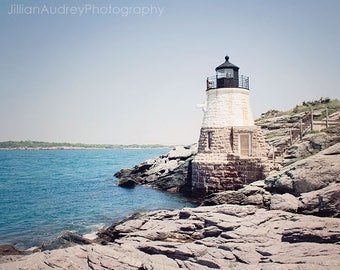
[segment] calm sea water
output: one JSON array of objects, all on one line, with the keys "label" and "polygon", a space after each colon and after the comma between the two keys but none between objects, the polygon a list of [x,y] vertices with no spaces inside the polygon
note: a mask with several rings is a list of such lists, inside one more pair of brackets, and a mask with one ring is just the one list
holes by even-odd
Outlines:
[{"label": "calm sea water", "polygon": [[53,239],[65,231],[72,231],[82,234],[93,232],[103,226],[111,225],[113,222],[137,211],[142,211],[188,207],[194,206],[181,196],[165,193],[146,187],[141,186],[131,189],[126,189],[116,186],[117,179],[112,175],[122,168],[131,167],[145,160],[167,152],[167,149],[130,149],[128,150],[62,150],[0,151],[0,244],[10,243],[19,248],[26,248],[38,245],[45,241]]}]

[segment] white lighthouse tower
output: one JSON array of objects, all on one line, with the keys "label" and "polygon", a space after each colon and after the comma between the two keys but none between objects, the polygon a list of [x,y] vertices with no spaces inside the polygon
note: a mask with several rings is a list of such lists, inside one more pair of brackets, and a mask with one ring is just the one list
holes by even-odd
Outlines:
[{"label": "white lighthouse tower", "polygon": [[192,190],[198,192],[209,193],[232,189],[237,189],[248,183],[264,178],[268,170],[267,163],[267,147],[261,133],[261,129],[254,125],[254,121],[250,105],[249,90],[249,78],[239,74],[239,67],[229,62],[229,57],[226,55],[224,63],[216,67],[216,75],[212,77],[207,77],[207,98],[204,108],[204,116],[199,138],[198,153],[192,163]]}]

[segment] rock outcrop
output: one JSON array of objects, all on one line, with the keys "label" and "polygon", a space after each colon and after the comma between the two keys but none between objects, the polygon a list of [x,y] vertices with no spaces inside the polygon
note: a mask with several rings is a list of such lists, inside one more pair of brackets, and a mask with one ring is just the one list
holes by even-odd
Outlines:
[{"label": "rock outcrop", "polygon": [[241,189],[234,191],[228,191],[217,193],[207,196],[204,200],[202,204],[207,206],[210,205],[226,204],[249,205],[255,205],[268,208],[270,204],[271,198],[271,194],[263,188],[255,185],[250,184]]},{"label": "rock outcrop", "polygon": [[297,212],[300,204],[298,198],[288,193],[284,193],[286,194],[275,194],[271,196],[270,203],[270,209],[273,210],[281,210],[291,212]]},{"label": "rock outcrop", "polygon": [[[340,141],[340,121],[339,100],[333,100],[328,105],[330,114],[328,118],[328,128],[326,128],[326,112],[325,105],[320,106],[320,104],[316,105],[316,103],[302,106],[297,106],[292,110],[285,112],[281,112],[273,110],[269,111],[256,120],[256,124],[261,127],[267,143],[271,146],[270,157],[275,159],[275,165],[273,168],[277,170],[281,169],[280,164],[286,166],[300,159],[316,153]],[[311,113],[310,109],[313,109],[313,114],[314,124],[311,123]],[[304,137],[300,143],[301,135]],[[311,129],[313,125],[313,131]],[[282,161],[283,156],[284,160]]]},{"label": "rock outcrop", "polygon": [[130,169],[122,169],[113,176],[119,178],[117,185],[124,187],[132,187],[136,185],[148,185],[158,189],[170,192],[177,192],[186,193],[190,191],[191,181],[191,162],[194,156],[197,152],[197,143],[186,147],[180,146],[176,147],[168,153],[157,158],[148,160]]},{"label": "rock outcrop", "polygon": [[14,261],[0,264],[0,269],[87,269],[191,269],[197,270],[204,269],[304,269],[339,269],[340,265],[340,219],[326,218],[296,214],[275,210],[270,211],[249,205],[248,206],[226,205],[198,207],[179,210],[162,210],[138,214],[100,233],[101,239],[106,245],[93,244],[49,251],[39,252],[18,258]]},{"label": "rock outcrop", "polygon": [[254,205],[268,209],[276,210],[280,210],[297,213],[306,214],[310,214],[318,216],[331,217],[340,218],[340,183],[331,183],[330,185],[322,189],[301,194],[299,197],[288,193],[280,194],[273,194],[260,187],[255,187],[250,185],[236,191],[229,191],[213,194],[205,198],[202,205],[237,204],[235,205]]},{"label": "rock outcrop", "polygon": [[321,216],[335,217],[340,218],[340,183],[331,183],[330,185],[322,189],[306,193],[302,193],[300,197],[298,198],[300,202],[298,210],[299,213],[307,214],[311,214]]},{"label": "rock outcrop", "polygon": [[[254,182],[238,190],[215,193],[204,198],[203,205],[233,204],[245,205],[249,204],[266,208],[321,216],[340,217],[340,198],[339,194],[340,170],[340,142],[324,149],[331,141],[327,135],[318,134],[312,134],[300,143],[293,146],[295,162],[272,174],[264,181]],[[191,162],[196,152],[196,145],[187,148],[178,147],[166,155],[140,164],[131,169],[123,169],[115,175],[120,178],[119,185],[132,186],[136,184],[145,184],[166,191],[189,194],[191,190]]]},{"label": "rock outcrop", "polygon": [[91,244],[91,241],[83,237],[72,232],[65,232],[60,236],[48,242],[44,243],[38,248],[34,251],[39,251],[53,250],[58,249],[65,248],[77,245],[86,245]]},{"label": "rock outcrop", "polygon": [[0,256],[3,255],[19,255],[24,253],[23,251],[16,249],[13,245],[7,244],[3,245],[0,245]]},{"label": "rock outcrop", "polygon": [[283,193],[290,193],[298,196],[302,193],[310,192],[316,190],[324,188],[333,182],[340,182],[340,143],[338,143],[316,154],[305,159],[300,160],[284,168],[280,171],[268,177],[265,182],[269,187],[272,192]]},{"label": "rock outcrop", "polygon": [[296,143],[288,148],[282,162],[283,166],[287,166],[299,160],[315,154],[320,151],[324,150],[334,144],[334,137],[325,132],[319,132],[321,133],[309,134],[305,135],[301,141]]}]

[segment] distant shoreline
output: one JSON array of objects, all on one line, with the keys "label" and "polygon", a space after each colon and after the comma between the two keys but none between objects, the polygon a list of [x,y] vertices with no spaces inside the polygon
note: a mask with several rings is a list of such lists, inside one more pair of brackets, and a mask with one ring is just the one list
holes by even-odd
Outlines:
[{"label": "distant shoreline", "polygon": [[50,142],[28,141],[5,141],[0,143],[0,150],[98,150],[105,149],[109,150],[128,149],[159,149],[170,148],[175,147],[172,145],[150,144],[131,144],[127,145],[117,144],[93,144],[71,143],[62,143]]},{"label": "distant shoreline", "polygon": [[152,149],[162,149],[173,148],[171,147],[163,146],[165,147],[134,147],[136,148],[131,147],[111,148],[93,148],[87,147],[89,148],[73,147],[63,147],[37,148],[0,148],[0,151],[13,151],[17,150],[24,151],[45,150],[125,150]]},{"label": "distant shoreline", "polygon": [[113,147],[109,148],[101,147],[38,147],[26,148],[22,147],[8,148],[0,148],[0,151],[10,151],[19,150],[24,151],[43,150],[127,150],[132,149],[130,150],[147,149],[165,149],[172,148],[172,146],[156,147],[146,147],[148,146],[142,147],[130,147],[126,146],[128,147]]}]

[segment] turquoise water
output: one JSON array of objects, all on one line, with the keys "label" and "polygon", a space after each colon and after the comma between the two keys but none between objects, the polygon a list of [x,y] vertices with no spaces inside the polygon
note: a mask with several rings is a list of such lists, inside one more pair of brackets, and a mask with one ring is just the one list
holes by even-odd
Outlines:
[{"label": "turquoise water", "polygon": [[62,150],[0,151],[0,244],[10,243],[19,248],[26,248],[38,245],[45,241],[53,239],[65,231],[74,231],[80,234],[84,234],[92,232],[103,226],[111,225],[115,221],[135,212],[162,209],[180,208],[194,206],[181,196],[165,193],[146,187],[141,186],[131,189],[126,189],[116,186],[117,179],[112,175],[122,168],[131,167],[147,159],[166,153],[168,149],[131,149],[127,150]]}]

